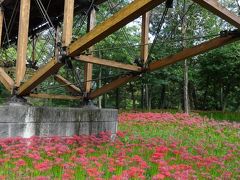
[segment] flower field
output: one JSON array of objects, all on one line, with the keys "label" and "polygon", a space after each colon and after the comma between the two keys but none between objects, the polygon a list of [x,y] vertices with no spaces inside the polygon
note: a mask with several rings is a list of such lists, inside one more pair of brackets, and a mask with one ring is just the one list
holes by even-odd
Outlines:
[{"label": "flower field", "polygon": [[213,121],[208,119],[202,118],[196,115],[176,114],[162,113],[141,113],[129,114],[121,114],[119,118],[119,131],[114,142],[108,133],[102,133],[97,136],[77,136],[66,138],[55,137],[45,138],[33,137],[29,139],[16,138],[0,139],[0,179],[34,179],[38,180],[59,179],[109,179],[116,180],[139,179],[151,179],[155,180],[166,179],[240,179],[240,149],[239,132],[240,124],[236,123],[222,122]]}]

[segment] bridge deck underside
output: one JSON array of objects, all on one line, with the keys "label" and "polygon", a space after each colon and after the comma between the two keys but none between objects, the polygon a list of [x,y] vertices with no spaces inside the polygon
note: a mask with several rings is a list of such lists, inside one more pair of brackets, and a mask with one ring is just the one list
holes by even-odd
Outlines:
[{"label": "bridge deck underside", "polygon": [[[6,20],[6,24],[8,28],[8,31],[10,43],[15,43],[17,39],[18,33],[19,20],[20,8],[20,0],[5,0],[1,3],[4,9],[4,15]],[[49,28],[49,25],[48,25],[46,20],[42,14],[40,10],[36,0],[32,0],[31,3],[30,17],[29,32],[29,36],[31,36],[35,33],[40,32],[44,30]],[[51,0],[53,1],[45,0],[41,0],[42,3],[48,15],[53,23],[54,24],[55,24],[62,21],[63,19],[64,7],[64,0]],[[86,10],[90,7],[91,3],[90,1],[86,0],[76,0],[75,3],[75,13],[77,14],[82,12]],[[3,28],[3,45],[7,45],[8,43],[7,44],[6,28]],[[106,1],[107,0],[95,0],[94,4],[98,5]]]}]

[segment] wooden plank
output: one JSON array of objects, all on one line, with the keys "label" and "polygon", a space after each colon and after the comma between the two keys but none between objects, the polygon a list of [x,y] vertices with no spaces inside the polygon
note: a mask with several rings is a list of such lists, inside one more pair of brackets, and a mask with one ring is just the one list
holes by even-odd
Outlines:
[{"label": "wooden plank", "polygon": [[141,72],[142,71],[142,67],[137,66],[133,65],[127,64],[122,63],[111,60],[101,59],[96,57],[90,56],[82,55],[78,57],[75,57],[75,61],[76,60],[87,63],[91,63],[99,65],[107,66],[112,68],[116,68],[126,70],[137,72]]},{"label": "wooden plank", "polygon": [[18,95],[21,96],[25,96],[31,93],[32,90],[37,87],[37,86],[51,75],[57,72],[64,64],[60,63],[54,58],[52,59],[51,59],[49,63],[48,63],[37,71],[30,79],[19,87],[18,91]]},{"label": "wooden plank", "polygon": [[228,44],[234,42],[238,40],[240,40],[240,37],[232,36],[228,36],[226,37],[218,37],[211,40],[203,43],[194,47],[185,49],[182,51],[173,55],[162,59],[157,61],[150,64],[148,70],[149,72],[157,70],[164,67],[178,62],[186,59],[203,53],[211,50]]},{"label": "wooden plank", "polygon": [[0,47],[1,49],[2,41],[3,26],[4,27],[3,25],[4,21],[3,22],[4,18],[4,11],[2,7],[0,7]]},{"label": "wooden plank", "polygon": [[91,93],[90,92],[89,99],[93,99],[98,97],[110,91],[120,87],[121,86],[137,78],[139,76],[137,75],[129,74],[131,75],[127,75],[119,78],[110,83],[105,85],[102,87]]},{"label": "wooden plank", "polygon": [[21,0],[20,11],[19,25],[18,40],[17,53],[16,72],[16,86],[19,87],[24,78],[26,70],[26,64],[28,40],[29,21],[30,11],[30,6],[31,0]]},{"label": "wooden plank", "polygon": [[50,99],[65,100],[81,100],[82,98],[82,96],[74,96],[62,95],[46,94],[30,94],[29,96],[32,98],[46,99]]},{"label": "wooden plank", "polygon": [[5,72],[3,68],[0,67],[0,81],[8,91],[12,92],[12,91],[14,87],[14,82],[12,78]]},{"label": "wooden plank", "polygon": [[149,47],[148,42],[149,44],[149,30],[150,16],[150,12],[145,13],[142,17],[142,27],[141,42],[142,46],[141,47],[141,59],[142,59],[144,64],[146,64],[148,59]]},{"label": "wooden plank", "polygon": [[[91,63],[86,63],[84,68],[84,89],[85,93],[89,93],[91,90],[92,84],[93,68],[93,64]],[[90,32],[96,25],[96,12],[94,8],[93,8],[90,13],[88,19],[88,24],[87,31]],[[93,53],[91,52],[95,49],[94,48],[93,46],[89,48],[90,53],[92,54],[91,56],[93,57]]]},{"label": "wooden plank", "polygon": [[66,85],[65,88],[69,91],[75,94],[81,94],[81,90],[70,82],[61,76],[59,75],[55,75],[55,77],[54,77],[57,82],[61,84]]},{"label": "wooden plank", "polygon": [[231,24],[235,26],[240,29],[240,17],[236,15],[230,11],[226,8],[221,5],[217,0],[192,0],[195,2],[199,4],[203,7],[215,14],[217,15]]},{"label": "wooden plank", "polygon": [[167,0],[136,0],[131,3],[122,9],[114,15],[102,23],[97,26],[90,32],[85,35],[85,36],[81,37],[76,41],[69,46],[68,50],[68,54],[73,57],[78,56],[82,52],[103,39],[116,31],[127,24],[128,23],[137,18],[143,14],[166,1]]},{"label": "wooden plank", "polygon": [[64,47],[66,47],[71,43],[72,39],[73,22],[74,14],[74,0],[65,0],[64,10],[64,14],[63,31],[62,42]]}]

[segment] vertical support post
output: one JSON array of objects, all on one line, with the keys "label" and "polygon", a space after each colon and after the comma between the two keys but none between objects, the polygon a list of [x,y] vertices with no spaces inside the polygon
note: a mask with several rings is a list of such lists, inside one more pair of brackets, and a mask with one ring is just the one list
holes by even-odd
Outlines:
[{"label": "vertical support post", "polygon": [[[91,91],[92,81],[91,83],[92,78],[93,64],[89,63],[87,63],[85,64],[84,77],[85,82],[84,87],[85,93],[89,94],[88,93]],[[87,28],[88,32],[92,30],[95,27],[96,23],[96,12],[94,8],[93,8],[90,13],[88,19],[88,26]],[[89,48],[90,53],[91,52],[95,49],[94,48],[93,46]]]},{"label": "vertical support post", "polygon": [[20,11],[19,23],[18,42],[17,56],[16,69],[16,80],[15,84],[18,88],[19,87],[24,78],[26,70],[26,62],[27,54],[28,38],[29,24],[30,8],[30,4],[31,0],[21,0]]},{"label": "vertical support post", "polygon": [[74,16],[74,0],[65,0],[64,11],[64,19],[63,30],[63,34],[62,39],[63,47],[68,47],[72,40],[73,20]]},{"label": "vertical support post", "polygon": [[4,11],[2,6],[1,5],[0,3],[0,47],[1,49],[2,41],[2,37],[3,27],[4,15]]},{"label": "vertical support post", "polygon": [[[142,46],[141,47],[141,59],[144,66],[146,66],[149,54],[149,44],[148,46],[149,40],[149,30],[150,16],[150,12],[148,12],[142,15],[142,25],[141,42]],[[146,84],[142,84],[142,90],[141,92],[142,94],[141,98],[142,98],[141,102],[142,110],[147,106],[148,102],[148,94],[147,88],[148,90],[148,85]]]},{"label": "vertical support post", "polygon": [[147,62],[148,56],[148,52],[149,54],[148,50],[149,44],[148,46],[149,40],[149,28],[150,16],[150,12],[145,13],[142,17],[142,30],[141,45],[142,43],[141,50],[141,59],[142,59],[144,64],[148,63]]}]

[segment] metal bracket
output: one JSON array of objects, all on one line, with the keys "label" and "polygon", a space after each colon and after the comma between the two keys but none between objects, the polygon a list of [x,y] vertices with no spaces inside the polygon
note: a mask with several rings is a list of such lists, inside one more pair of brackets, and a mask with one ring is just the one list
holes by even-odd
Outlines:
[{"label": "metal bracket", "polygon": [[58,62],[65,64],[66,64],[69,69],[73,69],[73,66],[71,61],[71,57],[67,55],[67,47],[63,47],[58,45],[59,47],[59,51],[60,53],[57,58]]},{"label": "metal bracket", "polygon": [[173,0],[167,0],[166,3],[166,7],[169,8],[173,8]]},{"label": "metal bracket", "polygon": [[240,36],[240,30],[236,29],[234,30],[227,31],[229,30],[221,31],[220,33],[221,38],[222,37],[226,37],[230,35],[236,36]]}]

